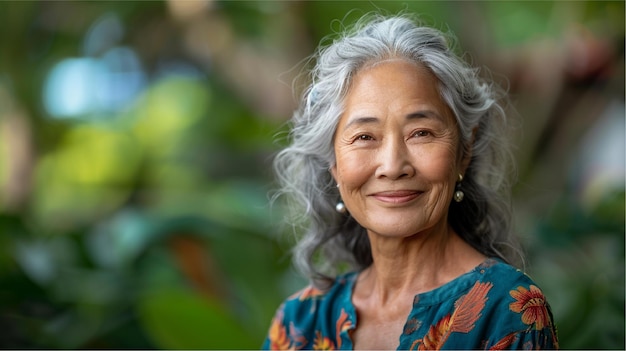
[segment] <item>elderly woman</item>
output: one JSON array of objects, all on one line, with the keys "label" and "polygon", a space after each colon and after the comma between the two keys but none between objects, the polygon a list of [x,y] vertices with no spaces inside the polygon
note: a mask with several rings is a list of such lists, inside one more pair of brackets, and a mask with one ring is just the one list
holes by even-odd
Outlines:
[{"label": "elderly woman", "polygon": [[419,25],[407,16],[367,16],[354,29],[318,51],[309,86],[292,120],[291,143],[274,159],[283,194],[288,195],[305,232],[294,250],[295,263],[310,279],[311,285],[287,299],[278,309],[263,348],[273,349],[451,349],[558,348],[558,343],[550,309],[540,289],[527,275],[510,265],[520,253],[510,241],[510,223],[506,119],[498,90],[454,54],[450,38],[437,30]]}]

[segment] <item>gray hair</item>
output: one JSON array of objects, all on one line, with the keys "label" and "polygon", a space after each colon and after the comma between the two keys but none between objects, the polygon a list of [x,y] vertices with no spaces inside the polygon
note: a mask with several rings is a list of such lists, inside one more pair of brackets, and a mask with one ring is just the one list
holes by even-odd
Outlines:
[{"label": "gray hair", "polygon": [[454,37],[420,23],[407,15],[384,16],[380,15],[368,15],[359,20],[351,30],[347,30],[329,45],[320,47],[312,57],[316,66],[310,70],[310,82],[290,122],[289,145],[277,154],[274,160],[274,168],[281,187],[276,196],[286,195],[293,225],[301,228],[303,232],[293,250],[294,265],[317,286],[323,288],[333,281],[336,274],[346,269],[362,270],[372,263],[369,240],[365,229],[350,216],[338,213],[334,207],[341,198],[329,170],[335,162],[333,142],[336,127],[343,110],[343,102],[355,74],[366,65],[390,58],[400,58],[415,62],[427,68],[438,78],[440,94],[456,117],[463,152],[471,151],[471,160],[462,183],[465,199],[459,203],[452,201],[449,210],[449,224],[464,240],[486,256],[500,258],[509,263],[517,263],[516,257],[521,258],[520,251],[512,239],[511,230],[510,177],[513,164],[508,141],[506,115],[501,102],[506,97],[497,86],[479,77],[479,70],[471,67],[454,53]]}]

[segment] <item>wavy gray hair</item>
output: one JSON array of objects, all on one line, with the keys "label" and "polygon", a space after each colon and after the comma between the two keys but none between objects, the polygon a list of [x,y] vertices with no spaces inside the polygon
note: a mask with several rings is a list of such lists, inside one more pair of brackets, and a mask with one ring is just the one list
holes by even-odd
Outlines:
[{"label": "wavy gray hair", "polygon": [[343,107],[343,101],[354,76],[364,65],[391,58],[401,58],[415,62],[427,68],[438,78],[440,94],[455,115],[464,152],[471,150],[471,160],[462,184],[465,198],[461,203],[451,202],[449,210],[449,224],[464,240],[485,255],[500,258],[514,265],[521,254],[511,235],[511,213],[509,175],[513,164],[508,142],[506,114],[501,103],[505,96],[497,86],[479,77],[478,69],[470,67],[454,53],[454,36],[424,25],[407,15],[386,16],[380,15],[367,15],[327,46],[321,46],[312,57],[317,65],[310,71],[310,84],[303,94],[300,105],[291,118],[289,145],[277,154],[274,160],[276,176],[281,187],[276,196],[287,195],[291,223],[304,230],[293,250],[294,265],[319,288],[328,287],[336,274],[345,269],[363,270],[372,263],[369,240],[365,229],[350,216],[339,214],[334,208],[340,197],[329,170],[335,161],[333,138]]}]

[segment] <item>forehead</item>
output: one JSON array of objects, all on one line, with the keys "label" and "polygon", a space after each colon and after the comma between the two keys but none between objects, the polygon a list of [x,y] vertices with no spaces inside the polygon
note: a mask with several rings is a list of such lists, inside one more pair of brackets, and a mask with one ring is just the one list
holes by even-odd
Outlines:
[{"label": "forehead", "polygon": [[404,88],[410,87],[412,91],[419,89],[425,90],[429,93],[435,93],[438,97],[438,80],[432,72],[423,65],[415,62],[399,58],[392,58],[368,63],[354,73],[348,92],[348,96],[356,90],[384,90],[388,88],[400,85]]},{"label": "forehead", "polygon": [[413,111],[404,111],[408,109],[432,109],[446,119],[450,118],[454,119],[451,111],[441,96],[439,89],[439,81],[435,75],[423,65],[402,59],[395,58],[368,64],[355,73],[344,101],[344,115],[375,113],[400,112],[404,113]]}]

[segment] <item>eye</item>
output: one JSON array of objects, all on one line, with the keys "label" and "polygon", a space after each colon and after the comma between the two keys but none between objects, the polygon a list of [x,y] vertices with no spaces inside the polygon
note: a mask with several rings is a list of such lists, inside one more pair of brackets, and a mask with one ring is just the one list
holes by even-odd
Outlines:
[{"label": "eye", "polygon": [[368,141],[373,140],[373,137],[369,135],[365,134],[360,134],[362,135],[358,135],[355,139],[355,141]]},{"label": "eye", "polygon": [[412,134],[412,137],[426,137],[432,134],[428,131],[424,130],[418,130]]}]

